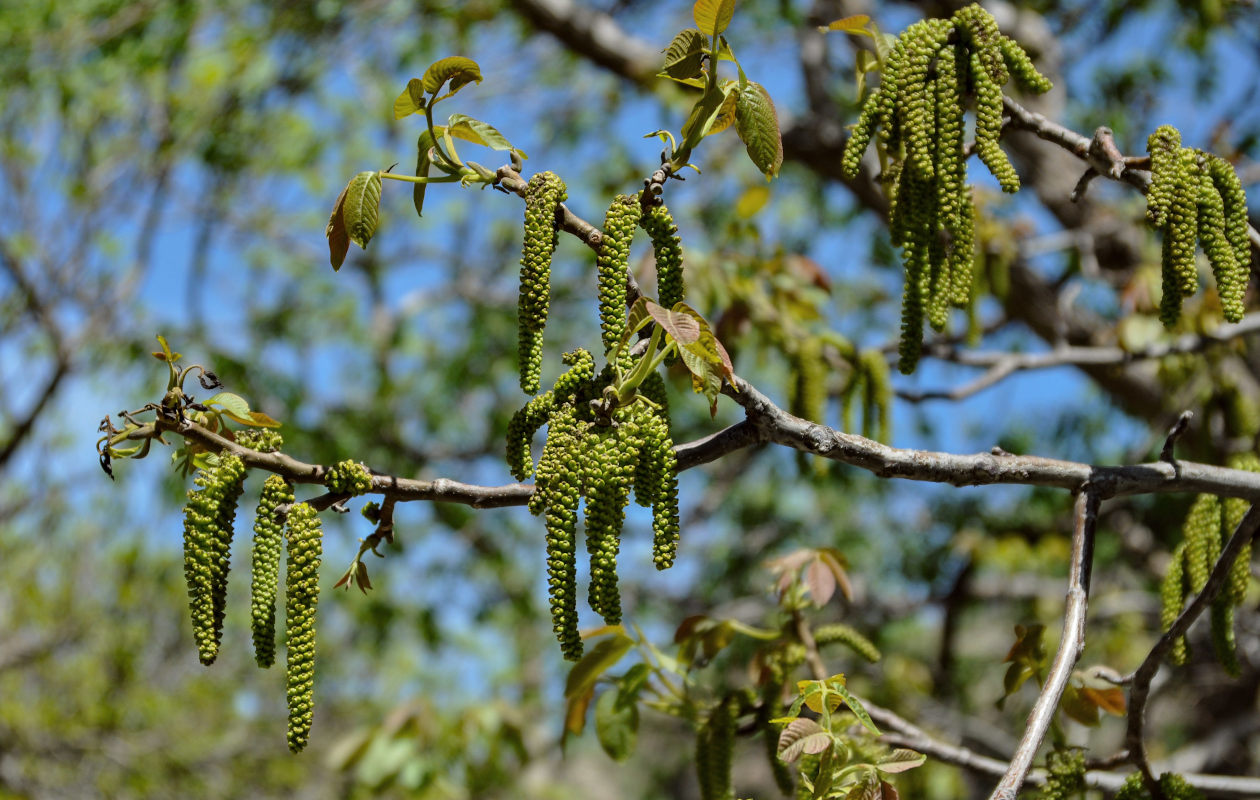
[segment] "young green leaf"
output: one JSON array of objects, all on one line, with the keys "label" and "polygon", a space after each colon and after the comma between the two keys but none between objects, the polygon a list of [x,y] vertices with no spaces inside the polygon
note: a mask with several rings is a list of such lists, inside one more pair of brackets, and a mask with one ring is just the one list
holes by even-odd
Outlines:
[{"label": "young green leaf", "polygon": [[735,122],[738,97],[738,81],[732,80],[722,82],[722,88],[725,93],[725,97],[705,134],[706,137],[720,133],[730,127]]},{"label": "young green leaf", "polygon": [[344,221],[343,210],[348,187],[342,189],[337,199],[326,228],[326,235],[329,246],[331,266],[337,271],[344,262],[349,246],[349,239]]},{"label": "young green leaf", "polygon": [[698,29],[707,36],[715,36],[723,32],[729,24],[733,15],[736,0],[697,0],[693,6],[693,17]]},{"label": "young green leaf", "polygon": [[870,21],[870,17],[865,14],[857,14],[833,21],[828,26],[819,26],[819,31],[825,33],[831,31],[840,31],[853,34],[872,35],[870,31],[865,28]]},{"label": "young green leaf", "polygon": [[228,392],[219,392],[201,403],[208,407],[218,406],[231,416],[238,418],[249,417],[250,409],[247,401],[238,395]]},{"label": "young green leaf", "polygon": [[479,65],[474,61],[465,57],[451,56],[433,63],[426,71],[422,79],[422,87],[425,92],[435,94],[449,81],[449,94],[453,94],[469,83],[482,81]]},{"label": "young green leaf", "polygon": [[407,86],[394,102],[393,108],[395,120],[401,119],[415,113],[422,111],[425,105],[421,80],[413,78],[408,81]]},{"label": "young green leaf", "polygon": [[608,690],[601,695],[596,703],[595,716],[595,724],[597,736],[603,750],[615,761],[624,761],[632,754],[635,748],[639,718],[637,705],[633,702],[623,702],[618,691]]},{"label": "young green leaf", "polygon": [[[434,140],[429,130],[425,129],[419,136],[417,144],[418,153],[416,171],[416,177],[427,177],[431,163],[430,151],[434,145]],[[423,183],[415,183],[413,187],[413,204],[418,216],[422,217],[422,212],[427,184]]]},{"label": "young green leaf", "polygon": [[499,131],[489,124],[458,113],[449,116],[447,130],[452,136],[499,151],[514,150],[523,158],[528,158],[522,151],[516,150],[506,138]]},{"label": "young green leaf", "polygon": [[688,28],[678,33],[668,47],[664,50],[665,58],[662,73],[667,77],[677,80],[683,80],[700,76],[706,41],[704,35],[696,28]]},{"label": "young green leaf", "polygon": [[783,150],[777,115],[772,101],[766,89],[756,82],[748,81],[738,94],[736,109],[736,131],[745,144],[748,155],[758,169],[770,179],[778,174],[783,158]]},{"label": "young green leaf", "polygon": [[680,150],[688,151],[692,148],[709,132],[726,97],[725,92],[717,85],[709,88],[693,107],[689,116],[682,128],[681,133],[683,141]]},{"label": "young green leaf", "polygon": [[633,645],[634,641],[619,630],[614,636],[601,640],[587,652],[585,656],[573,666],[566,681],[565,696],[569,698],[580,696],[592,688],[599,677],[616,663]]},{"label": "young green leaf", "polygon": [[382,182],[379,172],[373,171],[365,171],[358,174],[348,183],[343,209],[344,223],[350,239],[364,249],[376,231],[379,220],[379,210]]}]

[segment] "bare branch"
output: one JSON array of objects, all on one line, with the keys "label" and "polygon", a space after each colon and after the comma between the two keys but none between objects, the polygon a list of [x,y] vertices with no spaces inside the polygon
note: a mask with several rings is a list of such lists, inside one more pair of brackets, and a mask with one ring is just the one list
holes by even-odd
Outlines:
[{"label": "bare branch", "polygon": [[1024,735],[1003,777],[990,796],[990,800],[1014,800],[1030,769],[1032,763],[1050,725],[1073,669],[1083,651],[1088,594],[1092,564],[1094,538],[1100,502],[1099,495],[1087,487],[1076,495],[1069,576],[1063,631],[1059,647],[1044,685],[1030,713]]}]

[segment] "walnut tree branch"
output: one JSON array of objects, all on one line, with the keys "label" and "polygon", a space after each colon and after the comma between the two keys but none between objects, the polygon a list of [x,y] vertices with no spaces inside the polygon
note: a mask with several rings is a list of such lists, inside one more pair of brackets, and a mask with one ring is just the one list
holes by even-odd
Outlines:
[{"label": "walnut tree branch", "polygon": [[1063,631],[1060,643],[1045,683],[1030,713],[1024,735],[1004,775],[990,796],[990,800],[1014,800],[1030,769],[1034,758],[1048,730],[1072,671],[1083,652],[1087,605],[1093,554],[1093,545],[1100,501],[1099,495],[1087,486],[1076,494],[1071,551],[1071,556]]}]

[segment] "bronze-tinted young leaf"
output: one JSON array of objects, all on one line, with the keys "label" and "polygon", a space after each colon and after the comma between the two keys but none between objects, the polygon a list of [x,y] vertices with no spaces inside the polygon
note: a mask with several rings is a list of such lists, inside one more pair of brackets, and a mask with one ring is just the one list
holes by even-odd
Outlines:
[{"label": "bronze-tinted young leaf", "polygon": [[846,560],[841,552],[834,548],[821,548],[818,555],[819,560],[830,569],[842,593],[846,600],[852,601],[853,597],[852,585],[843,566]]},{"label": "bronze-tinted young leaf", "polygon": [[701,327],[694,317],[686,313],[667,309],[654,302],[648,301],[645,305],[645,310],[652,318],[681,347],[698,341],[701,335]]},{"label": "bronze-tinted young leaf", "polygon": [[479,66],[476,62],[466,57],[453,56],[445,58],[433,63],[426,71],[422,79],[422,87],[425,92],[432,94],[437,93],[445,83],[450,82],[449,93],[453,94],[469,83],[473,82],[480,83],[482,79]]},{"label": "bronze-tinted young leaf", "polygon": [[562,745],[569,735],[581,735],[585,725],[586,713],[594,694],[594,685],[592,682],[584,691],[572,696],[566,695],[564,736],[562,740]]},{"label": "bronze-tinted young leaf", "polygon": [[804,582],[810,593],[811,598],[815,606],[820,608],[828,602],[834,594],[837,584],[834,573],[819,557],[811,560],[805,571]]},{"label": "bronze-tinted young leaf", "polygon": [[1079,687],[1069,684],[1065,689],[1060,700],[1059,708],[1070,718],[1089,727],[1097,727],[1100,723],[1099,707],[1084,695]]},{"label": "bronze-tinted young leaf", "polygon": [[1126,712],[1126,699],[1124,691],[1119,688],[1098,689],[1087,687],[1082,689],[1082,694],[1104,712],[1117,716],[1124,716]]},{"label": "bronze-tinted young leaf", "polygon": [[876,774],[868,772],[861,777],[845,796],[843,800],[882,800],[882,782],[878,778]]},{"label": "bronze-tinted young leaf", "polygon": [[240,416],[230,411],[225,410],[225,416],[241,424],[252,427],[269,428],[277,428],[281,427],[281,423],[263,412],[255,411],[251,411],[246,415]]},{"label": "bronze-tinted young leaf", "polygon": [[618,691],[608,690],[601,695],[596,703],[595,716],[596,734],[602,748],[614,761],[624,761],[632,754],[635,748],[639,718],[637,705],[633,702],[623,702]]},{"label": "bronze-tinted young leaf", "polygon": [[822,729],[817,721],[806,718],[798,718],[789,723],[780,734],[777,747],[779,758],[788,763],[794,762],[803,753],[816,754],[825,750],[831,741],[830,735]]},{"label": "bronze-tinted young leaf", "polygon": [[876,767],[882,772],[892,774],[904,772],[922,765],[926,760],[926,756],[913,750],[902,748],[898,748],[891,753],[879,759]]},{"label": "bronze-tinted young leaf", "polygon": [[343,217],[346,230],[351,240],[365,249],[377,229],[379,221],[379,207],[382,184],[380,173],[375,171],[365,171],[356,175],[347,186],[343,210]]},{"label": "bronze-tinted young leaf", "polygon": [[738,94],[736,109],[736,131],[745,144],[749,158],[768,179],[777,176],[783,160],[783,150],[777,115],[772,101],[767,90],[756,82],[748,81]]},{"label": "bronze-tinted young leaf", "polygon": [[900,800],[900,796],[898,791],[893,784],[886,781],[881,781],[881,789],[882,793],[881,800]]},{"label": "bronze-tinted young leaf", "polygon": [[664,50],[665,58],[663,72],[666,76],[676,80],[682,80],[700,76],[706,42],[703,34],[695,28],[688,28],[678,33],[668,47]]},{"label": "bronze-tinted young leaf", "polygon": [[698,29],[707,36],[714,36],[720,34],[726,29],[732,18],[735,6],[735,0],[697,0],[693,6],[693,17]]},{"label": "bronze-tinted young leaf", "polygon": [[348,187],[342,190],[337,199],[326,228],[326,235],[329,246],[331,266],[337,271],[344,262],[349,246],[349,239],[344,221],[343,210]]},{"label": "bronze-tinted young leaf", "polygon": [[396,99],[393,104],[394,118],[398,120],[423,110],[425,103],[420,79],[412,78],[405,89]]}]

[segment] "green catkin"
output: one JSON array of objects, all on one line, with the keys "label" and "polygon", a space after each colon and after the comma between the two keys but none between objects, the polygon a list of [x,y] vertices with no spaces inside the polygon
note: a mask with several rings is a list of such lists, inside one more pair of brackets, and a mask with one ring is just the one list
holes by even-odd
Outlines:
[{"label": "green catkin", "polygon": [[548,420],[555,410],[557,402],[565,401],[594,376],[594,361],[590,353],[581,347],[565,354],[562,361],[571,367],[557,379],[551,390],[536,397],[515,413],[509,423],[506,446],[506,459],[512,475],[518,480],[526,480],[534,471],[530,448],[533,436]]},{"label": "green catkin", "polygon": [[1084,751],[1074,748],[1066,750],[1053,750],[1047,756],[1047,777],[1041,793],[1042,800],[1073,800],[1080,797],[1085,788],[1086,761]]},{"label": "green catkin", "polygon": [[305,502],[291,507],[287,521],[286,615],[286,642],[287,648],[286,675],[288,710],[288,747],[293,752],[299,752],[306,746],[313,716],[316,633],[316,609],[320,591],[319,573],[322,551],[321,523],[316,511]]},{"label": "green catkin", "polygon": [[1221,258],[1221,264],[1229,264],[1229,269],[1218,269],[1216,260],[1212,260],[1213,267],[1224,316],[1228,322],[1238,322],[1245,312],[1244,297],[1250,277],[1251,251],[1248,235],[1248,217],[1246,197],[1234,168],[1227,161],[1213,154],[1204,154],[1205,170],[1216,195],[1219,199],[1223,219],[1224,237],[1233,255],[1232,261]]},{"label": "green catkin", "polygon": [[630,248],[635,229],[640,218],[641,210],[638,196],[618,195],[609,207],[604,220],[603,233],[597,260],[599,306],[604,353],[608,353],[620,342],[626,321],[626,288]]},{"label": "green catkin", "polygon": [[731,780],[731,770],[737,709],[733,698],[725,697],[710,713],[708,718],[702,723],[697,732],[696,760],[701,800],[729,800],[733,795]]},{"label": "green catkin", "polygon": [[1244,267],[1250,267],[1251,253],[1248,230],[1247,200],[1239,178],[1232,165],[1221,157],[1209,153],[1206,166],[1207,171],[1223,202],[1226,221],[1226,236],[1234,249],[1236,260]]},{"label": "green catkin", "polygon": [[557,244],[556,215],[557,206],[567,197],[563,181],[553,172],[544,172],[532,176],[525,189],[526,203],[518,304],[519,365],[521,389],[528,394],[536,394],[539,388],[544,331],[549,309],[551,260]]},{"label": "green catkin", "polygon": [[546,443],[538,466],[535,492],[530,501],[531,513],[544,515],[549,598],[554,631],[565,659],[575,661],[581,657],[583,648],[578,628],[576,564],[576,536],[578,508],[581,500],[582,482],[578,458],[585,446],[574,405],[566,402],[551,419]]},{"label": "green catkin", "polygon": [[792,391],[789,407],[792,413],[803,419],[819,423],[823,421],[827,396],[827,370],[824,358],[822,340],[815,335],[799,339],[794,355]]},{"label": "green catkin", "polygon": [[1179,131],[1171,125],[1161,125],[1148,137],[1147,148],[1151,161],[1151,184],[1148,191],[1146,215],[1148,222],[1157,228],[1164,228],[1167,212],[1177,191],[1177,185],[1180,179],[1180,158],[1181,140]]},{"label": "green catkin", "polygon": [[[907,238],[904,256],[906,275],[901,318],[901,335],[899,343],[899,368],[902,373],[909,374],[914,370],[922,351],[922,330],[930,278],[929,257],[929,244],[920,236],[915,238]],[[911,174],[904,174],[901,183],[898,206],[905,221],[903,225],[910,229],[921,227],[922,222],[930,213],[926,207],[921,188],[917,186]]]},{"label": "green catkin", "polygon": [[548,420],[554,411],[556,403],[554,391],[549,391],[532,399],[523,407],[515,412],[508,425],[506,445],[506,459],[510,472],[516,480],[523,481],[533,474],[534,470],[530,448],[533,436]]},{"label": "green catkin", "polygon": [[329,468],[324,477],[324,483],[331,492],[355,496],[364,494],[372,489],[372,478],[370,472],[363,464],[350,460],[344,460]]},{"label": "green catkin", "polygon": [[[1245,600],[1247,591],[1251,578],[1250,566],[1252,551],[1251,539],[1247,541],[1232,565],[1228,582],[1223,590],[1223,594],[1233,606],[1241,605]],[[1240,498],[1225,498],[1223,508],[1222,533],[1224,541],[1231,537],[1249,508],[1248,502]],[[1242,469],[1254,472],[1260,472],[1260,459],[1253,451],[1236,455],[1229,460],[1229,467],[1236,469]]]},{"label": "green catkin", "polygon": [[683,255],[677,228],[669,211],[662,202],[650,206],[638,221],[651,239],[656,265],[658,296],[658,303],[667,309],[684,300],[685,290],[683,271]]},{"label": "green catkin", "polygon": [[780,694],[783,681],[772,678],[761,689],[761,703],[755,719],[755,726],[762,738],[764,754],[776,785],[782,794],[786,796],[794,794],[796,786],[792,768],[778,756],[779,728],[770,721],[779,716],[781,711]]},{"label": "green catkin", "polygon": [[1169,800],[1204,800],[1204,795],[1199,790],[1188,783],[1181,775],[1174,773],[1163,773],[1160,777],[1159,782],[1161,790]]},{"label": "green catkin", "polygon": [[[891,440],[891,416],[893,392],[889,367],[883,353],[878,350],[863,350],[859,357],[860,365],[865,385],[864,398],[865,402],[863,428],[866,436],[888,444]],[[878,424],[871,424],[874,419]]]},{"label": "green catkin", "polygon": [[[1168,632],[1181,613],[1184,599],[1184,567],[1186,542],[1182,541],[1172,552],[1168,567],[1159,589],[1161,604],[1160,619],[1161,631]],[[1187,651],[1185,637],[1181,636],[1175,640],[1169,654],[1169,662],[1179,667],[1187,661]]]},{"label": "green catkin", "polygon": [[976,151],[980,159],[999,182],[1003,191],[1009,193],[1017,192],[1021,184],[1018,175],[999,145],[1002,126],[1002,87],[986,70],[983,59],[979,53],[971,52],[970,70],[976,101]]},{"label": "green catkin", "polygon": [[876,663],[880,661],[882,656],[876,645],[851,626],[839,623],[834,623],[818,627],[814,632],[814,638],[820,647],[835,643],[843,644],[869,662]]},{"label": "green catkin", "polygon": [[585,475],[586,487],[586,540],[590,563],[590,607],[610,625],[620,623],[621,613],[616,563],[632,479],[636,473],[638,455],[643,443],[642,433],[630,409],[623,407],[615,411],[612,426],[597,427],[589,438],[594,442]]},{"label": "green catkin", "polygon": [[253,547],[251,569],[251,630],[256,662],[260,667],[269,668],[275,661],[275,609],[278,585],[279,565],[283,541],[283,520],[275,513],[278,506],[294,503],[293,485],[279,475],[270,475],[264,483],[255,516]]},{"label": "green catkin", "polygon": [[935,97],[929,78],[930,66],[949,36],[952,27],[947,20],[929,19],[912,24],[902,35],[906,42],[906,64],[899,82],[898,106],[902,116],[907,162],[923,181],[930,181],[935,174],[934,156],[936,131]]},{"label": "green catkin", "polygon": [[1142,776],[1140,772],[1133,772],[1128,775],[1121,787],[1116,794],[1114,800],[1149,800],[1149,794],[1145,789],[1142,780]]},{"label": "green catkin", "polygon": [[1010,74],[1021,89],[1034,94],[1041,94],[1049,91],[1053,86],[1052,82],[1037,70],[1028,55],[1018,43],[1009,37],[1003,35],[998,38],[998,44],[1004,61]]},{"label": "green catkin", "polygon": [[201,663],[211,665],[217,656],[222,634],[236,503],[241,493],[245,472],[243,462],[234,455],[220,455],[215,465],[199,471],[193,482],[200,488],[187,492],[188,500],[184,510],[184,542],[185,572],[194,637]]},{"label": "green catkin", "polygon": [[[952,18],[953,25],[967,45],[970,52],[978,54],[985,69],[999,87],[1005,85],[1009,78],[1007,71],[1005,54],[1002,45],[1003,37],[994,18],[976,2],[956,11]],[[1016,45],[1016,49],[1023,50]]]},{"label": "green catkin", "polygon": [[[970,301],[974,255],[974,211],[966,181],[966,169],[963,155],[965,126],[963,105],[959,90],[959,76],[965,69],[965,64],[959,64],[959,48],[947,48],[938,59],[935,92],[937,132],[936,153],[938,215],[946,238],[948,287],[941,287],[939,302],[965,308]],[[943,308],[941,315],[948,314]]]},{"label": "green catkin", "polygon": [[646,453],[639,458],[647,457],[659,464],[654,473],[657,483],[652,507],[653,517],[653,563],[657,570],[669,569],[675,561],[680,537],[680,520],[678,500],[677,460],[669,430],[668,417],[652,413],[644,431]]},{"label": "green catkin", "polygon": [[879,118],[878,109],[881,103],[880,90],[876,89],[867,99],[862,108],[859,118],[846,143],[842,158],[842,175],[849,180],[857,178],[862,158],[874,133]]},{"label": "green catkin", "polygon": [[1183,539],[1186,543],[1185,558],[1185,573],[1190,591],[1196,594],[1203,590],[1220,549],[1221,505],[1218,497],[1210,494],[1200,494],[1192,505],[1183,524]]},{"label": "green catkin", "polygon": [[235,443],[262,453],[278,452],[283,447],[283,437],[279,432],[273,429],[254,428],[235,432]]},{"label": "green catkin", "polygon": [[1241,667],[1237,657],[1234,626],[1235,608],[1221,593],[1210,604],[1210,625],[1212,646],[1217,659],[1227,674],[1236,678],[1241,674]]}]

